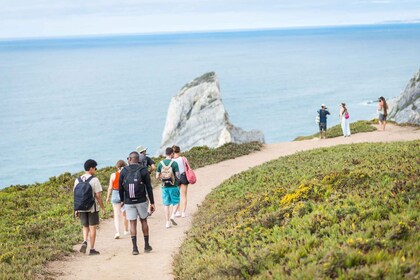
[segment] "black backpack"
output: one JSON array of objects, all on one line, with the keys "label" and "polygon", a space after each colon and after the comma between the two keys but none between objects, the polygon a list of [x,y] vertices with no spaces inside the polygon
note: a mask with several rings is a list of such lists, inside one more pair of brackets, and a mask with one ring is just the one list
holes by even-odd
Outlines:
[{"label": "black backpack", "polygon": [[139,198],[145,199],[146,195],[146,187],[142,180],[141,170],[147,167],[140,165],[129,165],[124,168],[128,171],[124,176],[123,186],[124,188],[124,203],[132,204],[139,203]]},{"label": "black backpack", "polygon": [[87,180],[83,181],[81,177],[77,178],[78,182],[74,190],[74,210],[76,211],[80,210],[82,211],[86,211],[90,209],[95,203],[95,200],[90,183],[89,182],[96,176],[90,176]]}]

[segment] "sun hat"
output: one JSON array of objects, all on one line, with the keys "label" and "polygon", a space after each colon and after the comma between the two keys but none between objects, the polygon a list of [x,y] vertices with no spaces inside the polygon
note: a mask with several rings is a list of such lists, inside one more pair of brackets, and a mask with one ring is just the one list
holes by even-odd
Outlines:
[{"label": "sun hat", "polygon": [[326,107],[325,104],[322,104],[321,107]]},{"label": "sun hat", "polygon": [[137,147],[136,150],[138,153],[141,153],[147,150],[147,147],[144,147],[140,145],[140,146]]}]

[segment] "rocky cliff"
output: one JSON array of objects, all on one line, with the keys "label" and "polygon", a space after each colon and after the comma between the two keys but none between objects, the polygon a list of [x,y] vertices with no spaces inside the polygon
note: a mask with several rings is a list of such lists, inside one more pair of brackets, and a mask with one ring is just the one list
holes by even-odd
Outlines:
[{"label": "rocky cliff", "polygon": [[420,69],[409,82],[405,89],[401,94],[401,95],[393,99],[388,102],[389,107],[389,111],[388,116],[390,120],[394,120],[398,123],[407,123],[416,124],[420,125]]},{"label": "rocky cliff", "polygon": [[222,101],[218,79],[214,71],[203,75],[195,79],[181,88],[180,92],[172,98],[169,107],[165,127],[163,132],[161,146],[158,153],[163,154],[166,147],[176,144],[184,151],[196,146],[206,146],[214,148],[230,142],[239,143],[254,141],[264,142],[264,136],[262,132],[257,130],[253,130],[248,132],[230,123],[229,118]]}]

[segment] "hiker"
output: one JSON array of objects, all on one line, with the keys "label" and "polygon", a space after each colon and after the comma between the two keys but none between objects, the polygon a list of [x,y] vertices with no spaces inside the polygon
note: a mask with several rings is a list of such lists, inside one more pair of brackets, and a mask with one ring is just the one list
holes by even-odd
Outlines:
[{"label": "hiker", "polygon": [[324,139],[326,138],[327,124],[327,115],[330,115],[330,113],[325,105],[326,104],[322,104],[320,110],[318,110],[319,118],[319,119],[320,139]]},{"label": "hiker", "polygon": [[[159,162],[156,173],[156,179],[162,179],[162,199],[164,207],[166,222],[166,229],[170,228],[172,225],[176,226],[177,224],[175,221],[175,214],[178,209],[180,198],[180,194],[177,181],[179,177],[179,169],[178,164],[174,161],[172,159],[174,153],[173,148],[167,147],[165,152],[166,158]],[[170,209],[172,205],[172,210]]]},{"label": "hiker", "polygon": [[187,179],[185,171],[184,162],[182,161],[188,160],[184,157],[181,157],[180,154],[181,151],[179,146],[174,145],[172,146],[174,153],[173,160],[178,164],[180,177],[179,181],[180,199],[180,204],[179,211],[176,211],[175,216],[176,217],[180,217],[184,218],[186,217],[187,195],[188,185],[189,183]]},{"label": "hiker", "polygon": [[[141,145],[137,147],[136,150],[139,154],[143,154],[145,158],[143,165],[144,165],[145,163],[148,168],[149,174],[153,174],[151,173],[156,169],[155,164],[155,163],[151,158],[147,156],[146,151],[147,153],[147,148],[142,147]],[[150,170],[149,168],[150,166]]]},{"label": "hiker", "polygon": [[[140,156],[136,151],[132,151],[127,159],[129,164],[128,166],[124,167],[120,174],[119,183],[119,192],[122,207],[125,207],[126,217],[130,222],[130,230],[133,249],[132,254],[137,256],[139,253],[137,245],[137,216],[140,220],[145,244],[144,247],[144,252],[149,252],[153,250],[149,243],[149,229],[147,221],[147,218],[149,214],[148,210],[149,208],[152,214],[155,210],[153,191],[149,174],[146,167],[138,163],[145,159],[143,155]],[[148,199],[150,202],[150,209],[149,206]]]},{"label": "hiker", "polygon": [[351,134],[350,129],[350,123],[349,118],[350,118],[348,110],[345,103],[342,103],[338,106],[340,106],[340,110],[339,115],[340,122],[344,138],[345,137],[350,137]]},{"label": "hiker", "polygon": [[111,202],[113,207],[114,219],[114,223],[116,231],[114,238],[117,239],[120,237],[120,221],[122,216],[124,228],[124,235],[129,235],[128,226],[128,221],[126,218],[126,212],[121,210],[121,202],[119,192],[119,179],[121,170],[127,165],[125,161],[121,160],[118,160],[115,166],[118,170],[116,172],[111,174],[108,189],[106,202],[109,203],[111,197]]},{"label": "hiker", "polygon": [[378,102],[379,102],[377,111],[378,111],[379,130],[382,131],[386,130],[385,129],[387,116],[388,106],[386,101],[384,97],[382,95],[380,98],[379,96]]},{"label": "hiker", "polygon": [[[85,174],[77,178],[74,183],[74,190],[73,188],[75,199],[74,203],[75,205],[75,216],[80,218],[81,226],[82,224],[83,240],[84,240],[80,249],[80,253],[86,253],[88,236],[90,239],[90,248],[89,255],[96,255],[100,254],[99,251],[95,250],[96,230],[96,226],[99,225],[99,209],[102,209],[102,214],[105,215],[105,209],[101,195],[102,187],[97,177],[95,178],[97,163],[94,159],[88,159],[84,164]],[[83,203],[87,209],[80,210]],[[92,201],[91,203],[85,204],[86,200]]]}]

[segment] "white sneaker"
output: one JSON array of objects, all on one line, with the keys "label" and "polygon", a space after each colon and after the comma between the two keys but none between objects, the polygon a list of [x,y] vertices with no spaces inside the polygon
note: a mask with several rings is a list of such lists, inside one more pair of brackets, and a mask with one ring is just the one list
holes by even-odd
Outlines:
[{"label": "white sneaker", "polygon": [[169,221],[166,222],[166,227],[167,229],[171,227],[171,222]]},{"label": "white sneaker", "polygon": [[124,235],[127,235],[131,232],[128,231],[124,231]]},{"label": "white sneaker", "polygon": [[114,239],[119,239],[120,235],[118,232],[114,235]]},{"label": "white sneaker", "polygon": [[184,212],[183,211],[181,215],[183,219],[184,218],[186,217],[186,213]]},{"label": "white sneaker", "polygon": [[175,217],[181,217],[181,212],[178,211],[175,213]]}]

